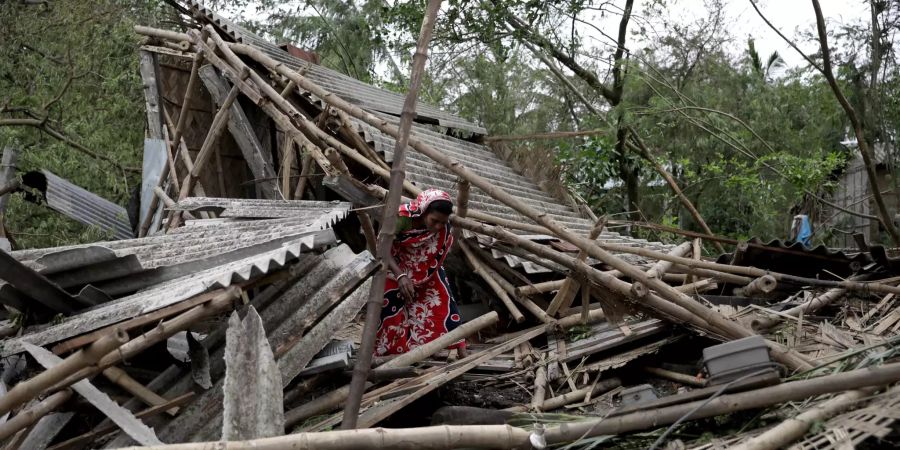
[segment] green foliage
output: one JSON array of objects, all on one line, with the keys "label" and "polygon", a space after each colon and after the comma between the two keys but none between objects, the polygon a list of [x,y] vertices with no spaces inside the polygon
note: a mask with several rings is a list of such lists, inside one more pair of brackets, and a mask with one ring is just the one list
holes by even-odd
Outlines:
[{"label": "green foliage", "polygon": [[[0,55],[4,55],[0,70],[0,120],[30,118],[45,120],[47,124],[94,152],[110,157],[124,167],[140,167],[145,110],[138,67],[138,37],[131,29],[136,22],[148,23],[160,11],[154,3],[118,0],[87,2],[67,0],[35,5],[20,2],[0,2]],[[90,157],[33,127],[0,127],[0,146],[13,145],[20,149],[19,170],[47,169],[105,198],[124,205],[140,180],[139,174],[124,172],[112,164]],[[40,206],[26,204],[17,196],[13,196],[8,213],[7,227],[19,245],[23,247],[57,245],[95,240],[101,235]]]}]

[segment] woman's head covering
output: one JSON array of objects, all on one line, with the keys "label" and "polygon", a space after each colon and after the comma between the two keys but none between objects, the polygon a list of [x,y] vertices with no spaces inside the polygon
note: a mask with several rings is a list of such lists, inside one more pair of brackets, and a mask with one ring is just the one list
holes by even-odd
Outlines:
[{"label": "woman's head covering", "polygon": [[428,208],[429,205],[435,201],[441,200],[450,202],[452,205],[452,200],[449,194],[440,190],[431,188],[423,191],[412,201],[406,204],[402,204],[399,208],[399,215],[405,217],[409,217],[413,218],[421,216]]}]

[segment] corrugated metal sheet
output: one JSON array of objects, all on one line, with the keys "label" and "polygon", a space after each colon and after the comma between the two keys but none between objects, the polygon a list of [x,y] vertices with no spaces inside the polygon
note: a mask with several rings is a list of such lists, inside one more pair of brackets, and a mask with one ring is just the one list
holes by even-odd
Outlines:
[{"label": "corrugated metal sheet", "polygon": [[112,301],[94,309],[74,315],[61,324],[53,325],[39,331],[28,333],[20,337],[4,341],[0,353],[0,357],[5,357],[22,351],[22,342],[28,342],[39,346],[43,346],[166,307],[213,289],[227,287],[234,283],[245,282],[279,269],[305,251],[311,250],[316,244],[313,237],[302,237],[293,240],[276,249],[267,251],[218,266],[187,275],[120,299]]},{"label": "corrugated metal sheet", "polygon": [[751,266],[776,272],[806,277],[834,279],[838,277],[846,278],[874,261],[869,253],[856,253],[848,254],[841,251],[834,251],[822,245],[808,249],[798,242],[785,241],[777,239],[765,242],[758,238],[753,238],[740,245],[735,253],[719,255],[717,262],[745,266]]},{"label": "corrugated metal sheet", "polygon": [[[86,225],[96,227],[109,233],[111,237],[118,239],[128,239],[134,237],[125,208],[88,191],[46,170],[27,172],[22,177],[24,185],[42,192],[42,198],[37,201],[46,203],[48,207]],[[32,199],[31,195],[25,198]]]},{"label": "corrugated metal sheet", "polygon": [[325,211],[332,210],[345,212],[349,210],[349,204],[338,201],[275,200],[216,198],[195,197],[180,201],[175,209],[187,211],[211,211],[224,218],[285,218],[292,217],[319,216]]},{"label": "corrugated metal sheet", "polygon": [[[324,88],[351,102],[372,111],[376,111],[399,116],[405,99],[403,95],[378,88],[322,66],[305,61],[290,54],[277,46],[223,17],[194,0],[170,0],[170,3],[189,11],[196,17],[201,17],[238,42],[254,45],[273,58],[300,72]],[[483,135],[488,133],[484,128],[441,110],[434,106],[419,102],[416,107],[417,121],[436,124],[444,127],[460,129]]]},{"label": "corrugated metal sheet", "polygon": [[350,205],[346,203],[322,202],[301,202],[310,204],[308,209],[294,208],[298,213],[290,217],[264,220],[212,219],[210,224],[189,225],[162,236],[38,250],[28,250],[12,253],[18,260],[40,271],[53,281],[65,285],[82,285],[89,283],[104,291],[115,292],[124,288],[131,292],[138,288],[144,289],[72,316],[63,323],[4,342],[1,357],[21,351],[21,342],[26,341],[38,345],[45,345],[162,308],[210,290],[253,279],[279,269],[306,251],[335,243],[336,239],[330,227],[348,213]]}]

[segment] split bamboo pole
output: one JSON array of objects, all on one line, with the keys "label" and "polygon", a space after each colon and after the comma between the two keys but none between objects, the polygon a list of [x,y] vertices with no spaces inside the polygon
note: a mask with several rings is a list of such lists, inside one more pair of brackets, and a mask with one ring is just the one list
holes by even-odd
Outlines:
[{"label": "split bamboo pole", "polygon": [[854,406],[858,402],[874,392],[875,388],[850,390],[849,391],[813,407],[794,417],[789,418],[760,435],[754,437],[747,441],[732,447],[732,450],[774,450],[785,448],[791,443],[802,437],[815,423],[822,423],[831,417]]},{"label": "split bamboo pole", "polygon": [[58,409],[67,401],[72,397],[72,391],[68,390],[64,390],[51,395],[35,405],[28,409],[20,412],[4,423],[0,424],[0,440],[6,439],[21,430],[32,425],[48,414]]},{"label": "split bamboo pole", "polygon": [[517,323],[521,323],[525,321],[524,316],[512,301],[507,293],[487,271],[487,269],[484,265],[472,251],[466,242],[460,241],[459,244],[465,255],[466,259],[472,267],[475,273],[480,276],[493,291],[496,296],[506,308]]},{"label": "split bamboo pole", "polygon": [[412,124],[416,114],[417,99],[432,33],[442,0],[428,0],[413,60],[409,87],[401,113],[392,164],[388,195],[385,202],[377,246],[378,256],[382,266],[372,282],[366,309],[366,317],[357,361],[355,365],[342,421],[341,428],[346,430],[356,428],[361,400],[366,388],[368,374],[375,348],[375,342],[383,301],[385,283],[390,269],[387,262],[392,258],[391,250],[396,233],[397,212],[402,198],[406,166],[406,150]]},{"label": "split bamboo pole", "polygon": [[881,366],[861,369],[799,381],[790,382],[740,393],[723,395],[711,400],[702,400],[676,405],[580,422],[563,424],[545,431],[545,437],[549,445],[573,441],[603,435],[614,435],[654,428],[671,424],[692,412],[687,419],[698,419],[764,407],[784,402],[800,400],[815,396],[872,386],[882,386],[900,380],[900,362]]},{"label": "split bamboo pole", "polygon": [[117,329],[68,357],[51,369],[46,370],[31,378],[18,384],[0,398],[0,415],[6,414],[24,403],[36,397],[61,380],[82,369],[96,364],[103,356],[128,342],[128,334],[119,329]]},{"label": "split bamboo pole", "polygon": [[[581,286],[579,281],[570,276],[564,280],[557,293],[552,300],[546,311],[549,316],[556,316],[559,310],[567,307],[571,305],[575,295]],[[594,241],[600,236],[605,226],[606,218],[605,216],[596,223],[594,228],[590,232],[588,238],[590,241]],[[585,261],[587,258],[587,252],[580,249],[576,257],[579,261]]]}]

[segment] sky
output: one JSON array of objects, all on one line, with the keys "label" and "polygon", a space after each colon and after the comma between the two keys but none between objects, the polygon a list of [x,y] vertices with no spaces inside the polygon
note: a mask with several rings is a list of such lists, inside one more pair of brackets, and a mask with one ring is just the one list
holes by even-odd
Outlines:
[{"label": "sky", "polygon": [[[746,48],[746,39],[750,36],[754,37],[758,53],[764,57],[776,49],[786,62],[787,68],[805,65],[803,58],[763,22],[751,5],[751,0],[727,0],[725,4],[725,13],[732,26],[730,30],[736,40],[734,44],[742,50]],[[815,27],[815,18],[811,0],[756,0],[757,5],[768,20],[786,36],[794,41],[807,54],[815,53],[818,48],[814,43],[805,43],[795,38],[798,31],[813,31]],[[865,0],[819,0],[830,31],[842,23],[854,23],[867,18],[870,12]],[[707,15],[703,0],[669,0],[669,10],[676,20],[684,22],[701,18]],[[648,2],[636,0],[636,14],[643,14],[643,6]],[[613,29],[617,26],[617,18],[614,18]],[[617,1],[618,5],[625,1]]]},{"label": "sky", "polygon": [[[730,51],[735,53],[745,51],[747,37],[754,37],[758,53],[765,58],[773,51],[777,50],[786,63],[785,69],[806,65],[803,58],[766,25],[753,9],[749,0],[724,0],[727,23],[731,24],[730,31],[735,40]],[[815,18],[811,0],[756,0],[757,5],[769,21],[779,28],[783,34],[792,39],[806,53],[811,54],[817,51],[816,44],[796,39],[798,31],[809,32],[815,30]],[[819,0],[830,31],[843,23],[855,23],[868,18],[869,10],[866,0]],[[706,7],[703,0],[667,0],[668,12],[673,20],[685,24],[707,16]],[[620,16],[607,13],[604,18],[597,15],[585,17],[610,36],[615,36]],[[259,19],[267,13],[256,11],[252,2],[242,11],[229,12],[231,16],[243,15],[248,19]],[[609,45],[609,41],[588,27],[582,27],[582,33],[593,38],[598,45]],[[635,0],[635,16],[643,16],[648,0]],[[285,0],[282,9],[291,9],[303,4],[303,0]],[[629,36],[631,48],[641,44]],[[625,0],[615,0],[611,2],[621,8]],[[593,3],[597,5],[603,3],[599,0]],[[630,27],[636,25],[634,20]]]}]

